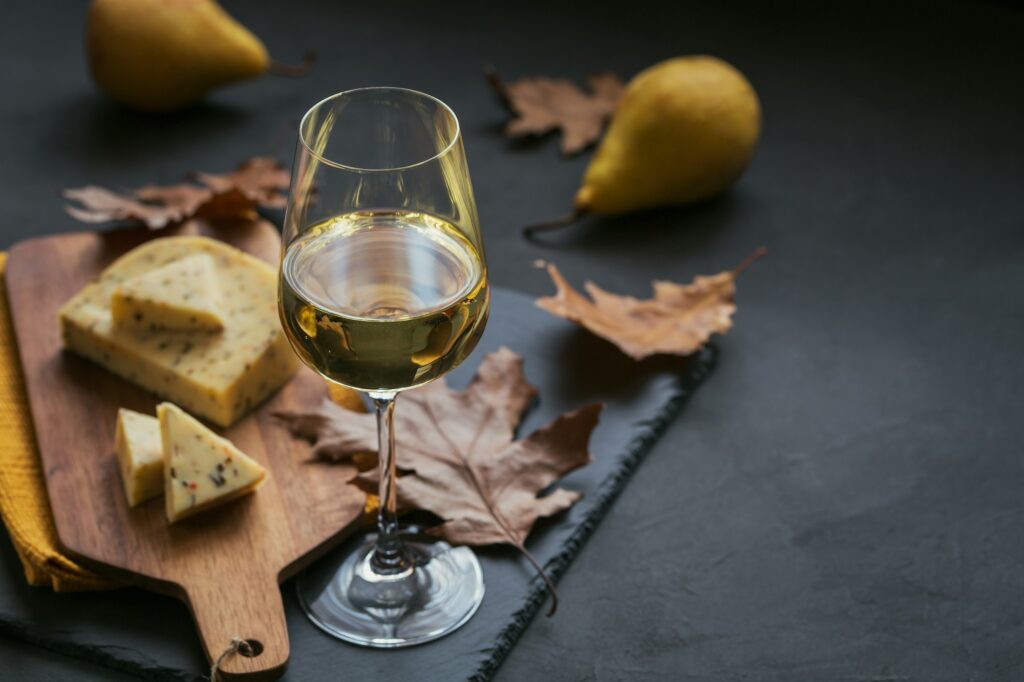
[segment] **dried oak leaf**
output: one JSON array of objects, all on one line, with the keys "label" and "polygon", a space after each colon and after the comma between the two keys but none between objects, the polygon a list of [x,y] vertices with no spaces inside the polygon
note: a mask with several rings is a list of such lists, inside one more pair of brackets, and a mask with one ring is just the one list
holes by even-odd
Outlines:
[{"label": "dried oak leaf", "polygon": [[510,136],[541,135],[557,129],[562,130],[561,151],[565,156],[578,153],[600,138],[606,122],[611,117],[624,91],[623,81],[613,74],[604,74],[588,77],[587,82],[592,94],[585,93],[572,82],[566,79],[542,77],[529,77],[506,83],[501,80],[495,70],[488,68],[485,75],[489,83],[516,117],[507,124],[506,133]]},{"label": "dried oak leaf", "polygon": [[180,222],[193,215],[201,204],[210,197],[210,190],[186,185],[178,185],[171,187],[145,187],[130,195],[119,194],[97,186],[89,186],[63,191],[63,197],[80,203],[82,208],[67,205],[66,210],[74,218],[89,223],[136,220],[143,222],[152,229],[160,229],[170,224]]},{"label": "dried oak leaf", "polygon": [[[589,463],[588,443],[603,406],[595,403],[561,416],[524,439],[515,441],[515,428],[538,391],[524,379],[521,357],[504,347],[484,357],[470,385],[464,391],[452,390],[443,379],[403,394],[394,415],[398,466],[409,473],[398,478],[399,497],[405,507],[431,511],[444,521],[429,532],[454,543],[472,545],[506,544],[514,546],[532,563],[552,593],[552,614],[557,603],[553,587],[537,561],[526,551],[525,540],[536,521],[566,509],[582,496],[577,492],[550,486],[568,473]],[[348,460],[358,453],[377,450],[376,417],[347,410],[326,399],[316,412],[276,414],[295,436],[314,442],[314,455],[331,461]],[[372,472],[362,474],[355,482],[368,489],[376,479]]]},{"label": "dried oak leaf", "polygon": [[84,222],[97,223],[116,221],[140,221],[151,229],[159,229],[196,217],[214,221],[252,221],[257,219],[256,206],[277,207],[283,206],[288,185],[288,174],[282,165],[272,159],[256,157],[241,164],[236,171],[223,175],[198,174],[197,178],[206,185],[179,184],[167,186],[150,185],[125,193],[118,193],[96,186],[64,190],[63,197],[78,202],[79,206],[67,206],[66,210],[73,217]]},{"label": "dried oak leaf", "polygon": [[655,354],[688,355],[700,349],[714,333],[725,333],[731,326],[731,317],[736,308],[734,301],[736,276],[767,251],[761,247],[736,268],[710,276],[697,276],[692,283],[684,285],[666,281],[653,281],[654,298],[644,300],[610,293],[589,282],[584,285],[590,299],[572,288],[552,263],[544,264],[556,287],[556,294],[538,299],[536,305],[547,312],[580,324],[593,333],[611,342],[636,361]]},{"label": "dried oak leaf", "polygon": [[259,215],[252,201],[237,189],[232,188],[225,191],[211,193],[208,199],[197,208],[194,217],[201,218],[212,222],[255,221],[259,220]]},{"label": "dried oak leaf", "polygon": [[255,157],[241,163],[234,172],[223,174],[215,174],[199,173],[195,174],[196,180],[217,192],[224,192],[235,188],[248,198],[261,206],[272,208],[283,208],[286,203],[286,196],[290,183],[290,174],[284,164],[277,160],[269,157]]}]

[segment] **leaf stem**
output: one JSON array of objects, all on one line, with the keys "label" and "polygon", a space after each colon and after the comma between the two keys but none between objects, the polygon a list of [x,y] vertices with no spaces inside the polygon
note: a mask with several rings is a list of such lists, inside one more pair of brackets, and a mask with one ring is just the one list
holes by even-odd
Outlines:
[{"label": "leaf stem", "polygon": [[505,106],[511,109],[511,101],[508,92],[495,67],[489,63],[484,66],[484,74],[487,81],[502,101]]},{"label": "leaf stem", "polygon": [[539,563],[525,547],[522,543],[516,543],[515,546],[532,565],[538,573],[545,585],[551,598],[551,604],[546,614],[547,617],[551,617],[557,612],[558,602],[557,592],[554,585]]},{"label": "leaf stem", "polygon": [[732,273],[734,277],[737,276],[750,267],[756,261],[768,253],[768,247],[760,246],[737,266],[733,269]]}]

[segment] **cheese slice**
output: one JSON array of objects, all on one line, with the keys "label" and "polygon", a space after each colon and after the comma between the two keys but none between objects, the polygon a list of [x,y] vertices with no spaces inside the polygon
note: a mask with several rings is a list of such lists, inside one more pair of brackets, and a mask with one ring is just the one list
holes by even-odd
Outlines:
[{"label": "cheese slice", "polygon": [[174,522],[241,496],[255,489],[265,477],[266,472],[259,464],[243,453],[228,440],[214,433],[190,415],[171,403],[161,403],[157,408],[163,451],[165,503],[168,521]]},{"label": "cheese slice", "polygon": [[169,329],[173,330],[218,332],[224,328],[224,323],[218,311],[221,307],[219,288],[212,256],[208,253],[197,253],[144,273],[123,282],[114,289],[111,296],[111,315],[115,326],[146,330]]},{"label": "cheese slice", "polygon": [[135,506],[164,492],[164,458],[159,423],[156,418],[123,408],[118,411],[115,441],[115,451],[120,467],[122,480],[129,505]]},{"label": "cheese slice", "polygon": [[[65,347],[103,366],[109,370],[223,427],[231,424],[285,383],[297,368],[297,360],[281,328],[277,311],[277,272],[262,261],[218,241],[198,236],[178,236],[154,239],[123,255],[62,307],[59,314]],[[223,330],[220,334],[124,328],[114,325],[110,302],[113,291],[126,281],[171,263],[198,254],[208,254],[213,260],[220,291]]]}]

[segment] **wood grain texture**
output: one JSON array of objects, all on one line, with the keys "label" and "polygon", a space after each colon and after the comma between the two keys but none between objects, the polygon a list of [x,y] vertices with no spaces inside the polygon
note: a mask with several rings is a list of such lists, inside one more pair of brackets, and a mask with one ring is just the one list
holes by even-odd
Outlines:
[{"label": "wood grain texture", "polygon": [[[171,526],[165,519],[162,498],[129,509],[123,493],[113,449],[117,408],[126,407],[153,415],[158,398],[98,366],[63,350],[56,310],[117,257],[146,240],[171,233],[136,229],[99,233],[77,233],[22,241],[11,250],[6,276],[13,321],[57,531],[64,548],[97,571],[149,589],[179,597],[190,606],[207,656],[214,660],[236,636],[260,641],[264,651],[257,657],[233,656],[223,664],[225,678],[272,679],[283,673],[290,653],[279,584],[347,534],[363,517],[364,496],[346,482],[356,471],[348,466],[321,467],[309,463],[307,446],[293,440],[270,416],[272,411],[316,405],[325,394],[323,382],[303,366],[292,381],[256,410],[227,430],[216,429],[268,469],[268,479],[254,494]],[[279,238],[272,225],[217,227],[194,221],[172,232],[213,236],[275,264],[279,256]]]}]

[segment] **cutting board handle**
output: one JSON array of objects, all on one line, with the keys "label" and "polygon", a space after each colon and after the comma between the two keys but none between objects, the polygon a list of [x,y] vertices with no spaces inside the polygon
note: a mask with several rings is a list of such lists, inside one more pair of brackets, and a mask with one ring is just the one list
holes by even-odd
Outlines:
[{"label": "cutting board handle", "polygon": [[276,576],[269,576],[257,582],[250,573],[243,582],[231,582],[230,575],[218,580],[209,575],[198,577],[195,583],[182,585],[187,603],[193,615],[207,657],[212,663],[231,645],[233,638],[238,637],[250,643],[258,655],[246,656],[239,652],[227,656],[220,666],[221,680],[275,680],[282,675],[289,659],[289,642],[281,592]]}]

